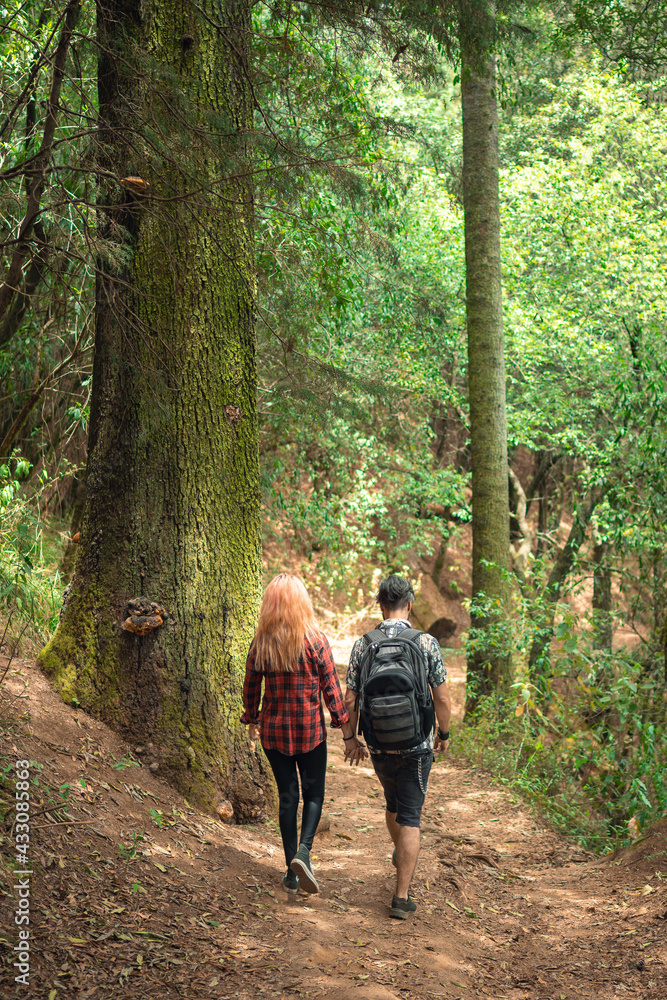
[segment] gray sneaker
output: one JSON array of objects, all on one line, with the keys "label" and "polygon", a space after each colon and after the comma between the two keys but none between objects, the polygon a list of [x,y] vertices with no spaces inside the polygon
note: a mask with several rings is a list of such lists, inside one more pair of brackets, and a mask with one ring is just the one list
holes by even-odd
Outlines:
[{"label": "gray sneaker", "polygon": [[390,911],[390,916],[397,919],[405,919],[411,914],[415,912],[417,908],[415,901],[410,896],[406,899],[393,895]]},{"label": "gray sneaker", "polygon": [[310,860],[310,851],[302,844],[298,850],[290,865],[291,871],[298,876],[299,886],[305,893],[319,893],[319,887],[312,870]]},{"label": "gray sneaker", "polygon": [[289,894],[296,894],[299,886],[299,877],[290,869],[288,869],[283,878],[282,885],[284,890]]}]

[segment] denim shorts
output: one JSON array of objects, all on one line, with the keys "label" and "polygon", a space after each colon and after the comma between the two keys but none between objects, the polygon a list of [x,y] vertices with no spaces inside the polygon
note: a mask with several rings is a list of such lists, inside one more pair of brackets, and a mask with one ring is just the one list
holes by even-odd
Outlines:
[{"label": "denim shorts", "polygon": [[387,811],[396,814],[396,821],[399,825],[419,828],[422,810],[428,786],[428,780],[433,759],[432,749],[412,753],[398,754],[371,753],[371,759],[375,772],[383,787]]}]

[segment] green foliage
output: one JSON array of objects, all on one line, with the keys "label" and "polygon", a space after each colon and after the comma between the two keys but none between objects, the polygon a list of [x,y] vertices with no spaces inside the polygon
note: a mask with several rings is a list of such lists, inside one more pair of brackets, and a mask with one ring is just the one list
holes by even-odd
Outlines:
[{"label": "green foliage", "polygon": [[[491,664],[512,659],[515,636],[515,623],[509,618],[500,602],[479,594],[469,601],[464,602],[470,614],[473,623],[466,633],[466,657],[468,663],[474,657],[481,667],[479,674],[469,676],[466,689],[468,705],[474,703],[484,690],[488,690],[485,660],[489,663],[488,670],[491,671]],[[497,712],[505,699],[504,693],[500,688],[495,693]],[[478,685],[482,690],[477,690]]]},{"label": "green foliage", "polygon": [[130,752],[129,752],[123,757],[112,765],[115,770],[122,770],[133,767],[138,767],[142,766],[138,762],[134,760]]},{"label": "green foliage", "polygon": [[164,816],[162,810],[157,809],[153,808],[149,808],[149,813],[155,824],[161,830],[165,824],[168,820]]},{"label": "green foliage", "polygon": [[[461,303],[454,298],[461,278],[454,261],[462,245],[462,224],[449,204],[438,204],[434,166],[420,164],[421,148],[448,133],[452,115],[441,118],[439,101],[433,101],[425,118],[419,87],[408,96],[372,48],[340,47],[335,32],[321,26],[306,12],[297,13],[289,24],[269,22],[276,38],[290,37],[289,80],[284,75],[284,49],[268,44],[266,30],[259,47],[267,67],[274,65],[280,83],[268,92],[268,115],[281,126],[293,149],[317,149],[317,156],[283,174],[271,173],[268,187],[258,176],[260,327],[260,436],[267,542],[287,538],[327,589],[366,590],[376,567],[406,567],[414,551],[428,557],[449,527],[426,509],[433,503],[467,519],[466,473],[432,461],[433,421],[449,404],[461,405],[462,397],[449,372],[452,342],[458,344],[462,334]],[[452,221],[458,228],[458,244],[452,240]]]},{"label": "green foliage", "polygon": [[[15,455],[8,464],[0,465],[0,605],[21,624],[31,638],[44,641],[55,626],[61,603],[61,583],[58,571],[52,567],[45,555],[43,522],[39,514],[38,494],[31,488],[32,498],[26,490],[26,481],[30,473],[30,463]],[[39,488],[44,489],[47,479],[43,476]],[[8,631],[8,639],[12,640],[12,633]]]},{"label": "green foliage", "polygon": [[131,844],[126,844],[120,843],[117,848],[118,857],[124,860],[130,861],[139,860],[139,853],[140,845],[147,840],[145,829],[140,831],[133,831],[131,837]]},{"label": "green foliage", "polygon": [[496,774],[500,781],[520,791],[553,822],[555,826],[585,846],[598,851],[629,841],[634,833],[660,818],[667,809],[667,783],[664,776],[667,765],[667,694],[661,677],[652,674],[625,649],[607,653],[592,647],[592,634],[568,611],[556,630],[558,652],[549,677],[540,679],[539,687],[521,675],[513,685],[513,697],[499,707],[492,697],[481,703],[460,734],[465,753]]}]

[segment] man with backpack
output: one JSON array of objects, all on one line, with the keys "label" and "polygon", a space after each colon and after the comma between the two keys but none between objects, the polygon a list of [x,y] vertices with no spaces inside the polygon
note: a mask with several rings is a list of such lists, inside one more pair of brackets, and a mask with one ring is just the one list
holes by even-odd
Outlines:
[{"label": "man with backpack", "polygon": [[[353,727],[359,720],[359,730],[366,740],[375,772],[383,787],[386,803],[386,824],[394,845],[392,861],[397,870],[396,889],[390,908],[390,916],[403,920],[417,909],[409,890],[420,848],[420,820],[434,754],[448,750],[451,701],[446,681],[447,675],[439,644],[434,637],[411,628],[409,618],[415,594],[408,580],[393,574],[380,583],[377,598],[383,618],[379,626],[356,641],[350,654],[345,701]],[[363,747],[345,752],[352,764],[363,752]]]}]

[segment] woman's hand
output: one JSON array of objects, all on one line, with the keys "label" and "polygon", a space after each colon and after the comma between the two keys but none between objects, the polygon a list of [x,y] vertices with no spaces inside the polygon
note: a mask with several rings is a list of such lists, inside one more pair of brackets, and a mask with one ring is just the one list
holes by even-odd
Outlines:
[{"label": "woman's hand", "polygon": [[260,736],[260,732],[259,725],[255,724],[250,724],[248,728],[248,736],[250,741],[254,742],[258,740]]},{"label": "woman's hand", "polygon": [[350,762],[350,765],[358,766],[358,764],[368,756],[367,751],[363,743],[355,737],[352,739],[346,741],[344,759]]}]

